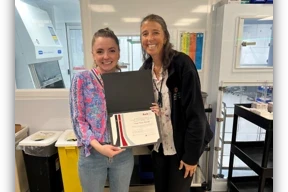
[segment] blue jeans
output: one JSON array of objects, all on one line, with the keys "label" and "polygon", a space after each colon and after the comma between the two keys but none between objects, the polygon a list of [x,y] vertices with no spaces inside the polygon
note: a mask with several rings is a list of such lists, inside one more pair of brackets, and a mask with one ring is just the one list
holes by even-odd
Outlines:
[{"label": "blue jeans", "polygon": [[110,192],[128,192],[132,173],[134,165],[134,159],[132,149],[127,149],[119,154],[111,158],[104,156],[94,149],[91,149],[91,153],[90,156],[86,157],[85,156],[81,147],[79,156],[78,167],[79,176],[83,192],[103,192],[108,175],[109,182]]}]

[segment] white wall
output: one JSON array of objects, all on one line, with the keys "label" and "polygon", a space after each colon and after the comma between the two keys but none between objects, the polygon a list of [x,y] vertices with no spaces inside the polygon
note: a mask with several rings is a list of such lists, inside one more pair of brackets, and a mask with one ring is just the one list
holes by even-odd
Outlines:
[{"label": "white wall", "polygon": [[72,128],[70,120],[68,99],[62,99],[58,100],[52,99],[45,100],[15,100],[15,123],[18,123],[29,126],[29,134],[36,132],[40,130],[64,130]]}]

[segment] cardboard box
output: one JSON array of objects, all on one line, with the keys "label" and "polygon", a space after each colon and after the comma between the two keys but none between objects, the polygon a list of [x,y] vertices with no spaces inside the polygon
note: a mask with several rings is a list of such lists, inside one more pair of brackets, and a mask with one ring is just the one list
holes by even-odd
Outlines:
[{"label": "cardboard box", "polygon": [[22,129],[22,128],[21,124],[15,124],[15,133],[16,133]]}]

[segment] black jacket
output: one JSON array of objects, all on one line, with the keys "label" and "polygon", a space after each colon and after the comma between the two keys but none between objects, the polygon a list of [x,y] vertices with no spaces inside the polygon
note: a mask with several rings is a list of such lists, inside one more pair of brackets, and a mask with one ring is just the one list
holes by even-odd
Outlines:
[{"label": "black jacket", "polygon": [[[206,145],[209,143],[213,136],[213,134],[210,128],[205,112],[198,73],[194,63],[187,54],[176,52],[175,56],[174,56],[168,69],[168,78],[166,84],[169,90],[171,107],[171,117],[173,129],[173,137],[175,146],[179,160],[183,160],[186,164],[194,165],[198,163],[198,161],[204,150]],[[140,70],[152,70],[152,58],[150,58],[145,61]]]}]

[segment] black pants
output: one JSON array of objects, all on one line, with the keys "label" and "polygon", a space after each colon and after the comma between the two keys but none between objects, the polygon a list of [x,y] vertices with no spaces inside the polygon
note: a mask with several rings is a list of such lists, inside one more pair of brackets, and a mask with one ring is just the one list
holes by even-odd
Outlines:
[{"label": "black pants", "polygon": [[159,152],[158,153],[154,151],[152,153],[152,158],[154,175],[155,187],[155,192],[189,192],[192,180],[193,177],[188,176],[184,179],[185,168],[184,165],[182,170],[179,170],[180,161],[177,156],[178,155],[172,155],[166,156],[163,154],[163,150],[162,143],[159,148]]}]

